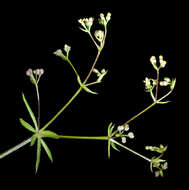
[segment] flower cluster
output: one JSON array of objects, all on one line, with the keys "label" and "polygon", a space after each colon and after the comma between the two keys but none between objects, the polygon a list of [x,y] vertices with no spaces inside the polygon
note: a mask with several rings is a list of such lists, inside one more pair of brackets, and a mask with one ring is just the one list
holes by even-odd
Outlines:
[{"label": "flower cluster", "polygon": [[153,89],[156,85],[156,81],[157,80],[146,77],[144,81],[143,81],[145,84],[145,90],[146,92],[150,92],[152,89],[153,91]]},{"label": "flower cluster", "polygon": [[159,58],[159,66],[157,66],[157,60],[155,56],[151,56],[150,61],[153,67],[157,70],[161,69],[159,68],[164,68],[166,66],[167,62],[164,60],[162,55],[160,55]]},{"label": "flower cluster", "polygon": [[93,24],[94,18],[90,17],[91,18],[87,18],[79,19],[78,21],[82,26],[84,28],[80,28],[81,30],[86,32],[90,32],[91,28],[91,27]]},{"label": "flower cluster", "polygon": [[71,47],[66,44],[64,46],[64,50],[66,54],[65,56],[61,49],[56,50],[54,53],[55,55],[60,57],[64,60],[67,60],[68,59],[71,48]]},{"label": "flower cluster", "polygon": [[109,72],[104,69],[100,70],[102,71],[100,73],[99,70],[95,68],[94,67],[93,71],[97,76],[98,77],[96,82],[100,83],[104,77],[107,73],[107,72]]},{"label": "flower cluster", "polygon": [[[93,37],[93,35],[91,34],[91,27],[92,27],[94,21],[94,18],[91,17],[90,18],[83,18],[83,19],[80,19],[78,21],[81,25],[80,29],[85,32],[88,33],[98,49],[98,50],[102,50],[103,47],[104,46],[105,38],[106,38],[106,33],[107,33],[107,25],[111,18],[111,13],[107,13],[106,18],[103,13],[100,14],[100,18],[98,20],[99,21],[99,24],[103,25],[104,26],[104,31],[103,30],[97,30],[94,33],[95,38],[97,39],[95,40]],[[100,42],[100,45],[99,46],[97,42]],[[96,40],[98,41],[96,42]]]},{"label": "flower cluster", "polygon": [[39,81],[41,77],[44,73],[44,69],[38,69],[32,70],[31,68],[27,70],[26,73],[27,76],[30,77],[30,81],[35,85],[38,84]]},{"label": "flower cluster", "polygon": [[127,138],[133,139],[135,137],[133,132],[128,132],[130,129],[128,124],[123,124],[125,125],[121,125],[117,127],[117,129],[118,133],[114,136],[119,137],[120,137],[123,144],[125,144],[127,142]]},{"label": "flower cluster", "polygon": [[[168,162],[165,160],[160,158],[164,155],[164,154],[167,149],[167,146],[163,146],[162,143],[159,147],[153,146],[146,146],[145,149],[148,150],[155,152],[160,153],[160,156],[152,157],[150,165],[150,169],[152,173],[153,171],[155,175],[155,177],[159,177],[159,176],[163,177],[164,174],[163,173],[164,170],[168,169]],[[152,170],[155,169],[155,171]]]},{"label": "flower cluster", "polygon": [[[155,56],[151,56],[150,61],[152,65],[157,72],[157,74],[156,79],[145,77],[145,80],[143,81],[145,85],[145,90],[146,92],[150,92],[150,94],[154,102],[157,102],[158,92],[159,86],[169,86],[170,88],[170,93],[174,88],[176,83],[176,79],[175,78],[171,79],[167,77],[164,77],[164,80],[159,81],[159,72],[161,68],[164,68],[167,63],[163,58],[163,57],[161,54],[159,57],[159,67],[157,64],[157,60]],[[155,86],[155,94],[154,91],[153,92]],[[163,102],[159,102],[157,103],[161,103]],[[164,101],[163,103],[165,103]]]},{"label": "flower cluster", "polygon": [[100,24],[104,25],[105,27],[107,24],[111,19],[111,13],[108,12],[106,16],[106,18],[103,13],[100,14],[99,23]]},{"label": "flower cluster", "polygon": [[104,31],[100,30],[96,30],[94,34],[96,39],[100,42],[103,42],[104,38]]}]

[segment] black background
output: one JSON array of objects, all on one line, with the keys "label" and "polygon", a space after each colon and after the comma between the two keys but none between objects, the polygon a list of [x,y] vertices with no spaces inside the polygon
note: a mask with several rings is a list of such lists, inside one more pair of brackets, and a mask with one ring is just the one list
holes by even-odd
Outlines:
[{"label": "black background", "polygon": [[[176,77],[176,70],[173,52],[174,46],[173,35],[174,28],[173,21],[175,21],[173,8],[171,4],[167,6],[156,3],[144,7],[138,4],[134,5],[105,6],[97,9],[91,5],[74,5],[60,4],[36,5],[27,3],[10,8],[9,22],[6,22],[5,37],[6,43],[5,47],[7,55],[4,75],[1,74],[3,102],[7,102],[3,107],[2,123],[0,137],[0,153],[28,138],[31,134],[19,125],[18,117],[22,117],[29,121],[30,119],[23,104],[21,97],[23,91],[35,111],[35,91],[25,74],[27,68],[44,68],[45,74],[40,81],[41,109],[41,124],[44,125],[69,99],[74,93],[78,87],[74,74],[68,65],[52,53],[67,44],[72,47],[70,55],[72,61],[82,78],[85,78],[95,57],[97,51],[87,35],[79,30],[78,19],[91,16],[97,18],[100,13],[112,12],[112,19],[108,27],[108,33],[106,45],[97,64],[98,69],[106,68],[109,72],[103,83],[92,88],[100,93],[96,96],[82,92],[63,114],[48,128],[56,132],[69,135],[106,135],[108,123],[113,122],[117,125],[121,124],[152,103],[149,94],[145,93],[143,81],[146,76],[155,78],[155,73],[148,59],[153,55],[158,56],[162,54],[168,62],[167,68],[162,71],[162,76]],[[102,185],[124,187],[130,184],[168,184],[171,172],[171,160],[169,174],[165,173],[165,177],[156,179],[151,173],[147,162],[124,150],[119,153],[112,150],[111,160],[107,158],[107,142],[73,140],[47,140],[47,144],[51,148],[55,163],[51,164],[44,152],[42,154],[39,171],[35,176],[35,147],[27,146],[10,155],[0,162],[2,179],[17,179],[15,186],[25,186],[21,183],[44,185],[69,188],[76,187],[90,188],[94,186],[100,187]],[[137,137],[127,145],[144,155],[153,156],[143,149],[145,145],[169,144],[169,151],[171,151],[170,134],[176,122],[175,113],[175,91],[170,98],[172,102],[166,105],[158,105],[131,123],[131,128]],[[94,28],[99,29],[99,25],[95,23]],[[16,105],[13,97],[16,91]],[[168,152],[165,157],[168,159]]]}]

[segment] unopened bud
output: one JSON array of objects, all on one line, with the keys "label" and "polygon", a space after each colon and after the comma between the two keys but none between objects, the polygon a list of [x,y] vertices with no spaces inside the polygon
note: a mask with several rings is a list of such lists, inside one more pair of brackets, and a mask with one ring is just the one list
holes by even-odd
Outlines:
[{"label": "unopened bud", "polygon": [[127,143],[126,142],[126,137],[122,137],[121,139],[123,144]]},{"label": "unopened bud", "polygon": [[32,69],[28,69],[26,72],[26,75],[30,77],[31,75],[32,77],[33,73]]}]

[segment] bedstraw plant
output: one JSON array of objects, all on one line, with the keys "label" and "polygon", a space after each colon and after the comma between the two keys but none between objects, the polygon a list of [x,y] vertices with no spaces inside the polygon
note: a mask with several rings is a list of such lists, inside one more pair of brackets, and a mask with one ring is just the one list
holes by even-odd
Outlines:
[{"label": "bedstraw plant", "polygon": [[[144,80],[145,91],[152,97],[152,103],[143,110],[131,118],[121,125],[118,126],[113,123],[107,124],[107,134],[103,136],[71,136],[58,134],[51,130],[49,130],[50,126],[66,109],[82,91],[92,94],[97,95],[97,92],[91,90],[91,86],[101,83],[103,79],[108,72],[104,69],[100,71],[96,68],[96,64],[100,56],[105,45],[107,34],[109,21],[111,20],[111,13],[107,13],[107,16],[101,13],[98,20],[99,24],[103,26],[103,30],[97,30],[92,34],[91,30],[94,20],[92,17],[88,18],[79,19],[80,29],[87,34],[96,47],[97,53],[93,63],[85,79],[81,77],[72,63],[69,54],[71,50],[70,46],[66,44],[63,50],[60,49],[53,53],[59,57],[71,67],[75,75],[75,77],[78,83],[78,88],[74,94],[64,106],[43,126],[40,125],[40,104],[39,83],[44,73],[44,69],[34,69],[36,70],[28,69],[26,73],[35,89],[37,100],[37,115],[34,114],[28,101],[24,94],[22,94],[22,98],[32,122],[28,122],[21,118],[19,119],[21,126],[33,133],[30,137],[14,147],[0,154],[0,159],[5,157],[26,145],[30,143],[30,147],[36,145],[36,160],[35,171],[37,172],[39,167],[42,147],[44,149],[51,162],[53,162],[53,157],[49,148],[45,141],[46,138],[57,139],[77,139],[96,140],[107,141],[107,149],[108,159],[111,155],[111,149],[118,151],[122,148],[145,160],[149,163],[149,167],[156,177],[164,175],[164,171],[167,169],[168,165],[167,161],[163,157],[167,149],[167,145],[151,146],[146,146],[145,149],[157,153],[151,158],[143,155],[128,147],[127,142],[134,139],[135,136],[131,128],[130,123],[154,106],[158,104],[166,104],[170,101],[165,100],[173,91],[176,82],[175,78],[164,77],[163,80],[160,80],[160,71],[165,68],[167,63],[161,54],[158,59],[154,56],[150,57],[150,62],[156,73],[156,77],[152,78],[146,77]],[[167,92],[163,96],[159,97],[159,92],[160,88],[167,88]],[[96,80],[92,82],[88,82],[91,75],[96,75]]]}]

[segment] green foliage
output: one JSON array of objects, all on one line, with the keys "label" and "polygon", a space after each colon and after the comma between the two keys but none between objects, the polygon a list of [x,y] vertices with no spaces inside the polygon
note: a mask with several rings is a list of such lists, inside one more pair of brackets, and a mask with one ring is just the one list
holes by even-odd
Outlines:
[{"label": "green foliage", "polygon": [[[53,53],[64,61],[67,62],[74,72],[79,86],[78,90],[74,94],[69,100],[55,115],[47,124],[40,128],[40,104],[39,87],[38,85],[42,75],[44,74],[44,69],[35,69],[37,70],[28,69],[26,73],[27,77],[28,75],[31,82],[35,87],[37,96],[37,111],[38,109],[37,118],[34,114],[24,94],[22,94],[22,98],[26,108],[32,120],[34,127],[30,124],[21,118],[19,120],[22,126],[29,131],[32,132],[32,136],[28,139],[14,147],[5,152],[0,155],[0,159],[1,159],[29,143],[33,147],[36,143],[36,161],[35,170],[37,174],[39,168],[41,155],[41,149],[43,148],[51,162],[53,162],[53,157],[51,151],[44,140],[44,139],[48,138],[53,139],[76,139],[99,140],[103,140],[107,141],[108,145],[108,159],[111,155],[111,148],[117,151],[120,151],[119,148],[122,148],[147,161],[150,163],[150,170],[154,173],[156,177],[160,176],[164,177],[164,172],[167,168],[168,164],[166,160],[162,158],[167,149],[168,146],[159,145],[159,147],[155,146],[146,146],[146,150],[149,150],[158,155],[153,156],[151,159],[133,150],[125,145],[129,139],[134,139],[135,137],[134,133],[130,129],[130,122],[134,120],[157,104],[166,104],[171,101],[165,101],[164,99],[169,96],[175,87],[176,83],[176,78],[171,79],[165,76],[160,82],[160,73],[161,69],[165,67],[167,63],[164,59],[162,55],[159,56],[159,64],[155,56],[153,56],[149,59],[152,65],[156,72],[156,78],[151,78],[145,77],[144,84],[145,82],[145,91],[149,93],[153,101],[153,103],[124,123],[125,124],[119,125],[114,124],[111,122],[108,126],[107,136],[72,136],[60,135],[52,131],[47,129],[63,112],[73,101],[80,93],[83,90],[89,93],[94,94],[98,94],[87,87],[101,83],[104,77],[108,73],[104,68],[100,71],[96,68],[96,64],[98,60],[105,43],[107,35],[107,26],[111,18],[111,14],[107,13],[106,17],[102,12],[98,20],[99,24],[103,26],[103,30],[95,30],[94,34],[91,33],[94,20],[95,19],[91,17],[77,20],[81,26],[81,30],[87,33],[92,41],[95,45],[98,51],[94,62],[86,78],[82,81],[80,76],[76,69],[70,60],[69,56],[70,56],[71,47],[65,44],[63,50],[60,49]],[[169,87],[168,92],[160,98],[158,97],[160,88]],[[97,75],[97,79],[88,84],[87,82],[93,72]]]},{"label": "green foliage", "polygon": [[23,100],[26,107],[33,122],[36,129],[37,131],[38,128],[37,121],[35,116],[31,108],[30,107],[30,106],[27,101],[24,94],[22,94]]}]

